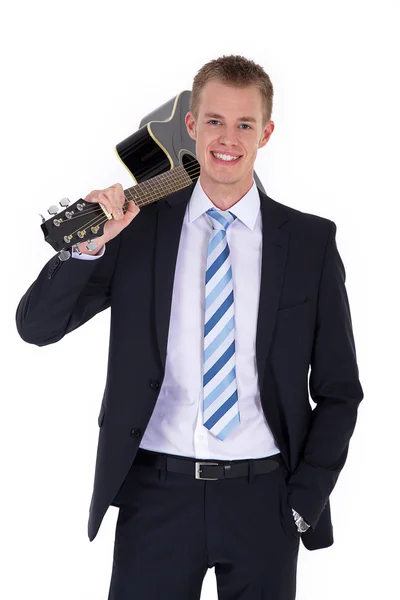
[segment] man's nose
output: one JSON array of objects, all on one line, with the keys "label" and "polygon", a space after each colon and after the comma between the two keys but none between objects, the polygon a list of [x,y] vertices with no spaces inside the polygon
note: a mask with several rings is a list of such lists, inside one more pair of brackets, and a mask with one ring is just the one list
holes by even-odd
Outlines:
[{"label": "man's nose", "polygon": [[237,145],[238,142],[237,135],[236,131],[233,129],[229,129],[227,128],[222,131],[220,135],[220,142],[226,145]]}]

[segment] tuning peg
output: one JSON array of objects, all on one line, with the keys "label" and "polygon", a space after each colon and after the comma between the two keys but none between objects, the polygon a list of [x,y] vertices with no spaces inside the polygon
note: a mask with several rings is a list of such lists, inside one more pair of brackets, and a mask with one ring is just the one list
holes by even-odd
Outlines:
[{"label": "tuning peg", "polygon": [[46,220],[42,214],[40,212],[39,215],[41,217],[42,221],[43,224]]},{"label": "tuning peg", "polygon": [[69,259],[71,255],[70,251],[63,249],[65,250],[61,250],[58,254],[58,257],[60,261],[65,261]]},{"label": "tuning peg", "polygon": [[58,213],[58,207],[55,205],[53,205],[49,207],[48,212],[50,215],[54,215]]},{"label": "tuning peg", "polygon": [[91,240],[88,240],[88,242],[86,246],[87,250],[91,251],[95,249],[96,249],[97,245],[98,244]]},{"label": "tuning peg", "polygon": [[70,200],[69,199],[65,197],[66,198],[61,198],[63,199],[59,202],[60,206],[65,207],[69,206],[70,202]]}]

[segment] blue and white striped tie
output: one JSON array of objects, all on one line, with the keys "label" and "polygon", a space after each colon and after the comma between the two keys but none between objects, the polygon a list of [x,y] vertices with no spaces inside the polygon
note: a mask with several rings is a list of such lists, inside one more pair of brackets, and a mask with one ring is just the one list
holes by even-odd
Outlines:
[{"label": "blue and white striped tie", "polygon": [[203,425],[220,440],[224,440],[239,423],[240,419],[236,380],[235,347],[234,305],[231,262],[229,248],[226,237],[226,231],[228,227],[237,217],[230,212],[212,208],[206,211],[211,219],[213,229],[208,246],[205,288],[204,362],[203,379]]}]

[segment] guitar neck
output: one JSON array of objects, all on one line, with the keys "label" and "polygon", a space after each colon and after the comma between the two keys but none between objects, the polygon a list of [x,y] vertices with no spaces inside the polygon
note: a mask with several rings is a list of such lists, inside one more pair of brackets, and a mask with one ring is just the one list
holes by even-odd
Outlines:
[{"label": "guitar neck", "polygon": [[193,181],[183,166],[179,166],[124,190],[124,194],[127,201],[133,201],[140,207],[154,202],[174,192],[189,186]]},{"label": "guitar neck", "polygon": [[[42,222],[41,227],[46,241],[57,251],[65,251],[62,260],[66,260],[65,256],[70,254],[65,250],[78,242],[93,239],[102,235],[104,229],[104,225],[112,216],[107,213],[102,205],[96,206],[81,199],[59,212],[57,206],[50,207],[49,211],[52,217]],[[187,170],[181,165],[142,182],[125,190],[124,194],[127,201],[132,201],[140,207],[154,202],[177,191],[189,186],[198,176],[200,171],[198,163],[194,161]]]}]

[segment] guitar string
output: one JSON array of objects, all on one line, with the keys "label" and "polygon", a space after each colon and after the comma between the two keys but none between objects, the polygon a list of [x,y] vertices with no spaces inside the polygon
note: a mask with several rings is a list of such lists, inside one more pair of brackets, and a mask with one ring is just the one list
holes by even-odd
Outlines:
[{"label": "guitar string", "polygon": [[[88,227],[95,227],[107,222],[109,220],[104,214],[103,210],[101,208],[92,212],[98,213],[98,216],[94,218],[89,222],[70,234],[71,237],[76,234],[80,230],[82,230]],[[123,213],[125,214],[127,210],[127,206],[128,202],[132,202],[134,200],[128,200],[122,207]],[[187,187],[191,184],[189,183],[184,183],[186,184],[174,190],[178,191]],[[158,197],[155,194],[154,198]],[[82,244],[83,242],[86,240],[82,240]],[[161,195],[160,199],[163,197]],[[76,243],[81,243],[80,241]]]},{"label": "guitar string", "polygon": [[[103,210],[100,208],[93,210],[89,211],[84,215],[95,213],[99,215],[98,217],[95,217],[90,221],[78,229],[72,232],[70,235],[71,236],[75,235],[78,231],[86,228],[101,225],[109,220],[104,214]],[[160,193],[154,194],[149,193],[146,201],[150,199],[151,200],[158,197]],[[126,212],[127,208],[127,203],[135,200],[133,199],[127,199],[127,202],[122,205],[123,212]],[[188,182],[181,187],[175,189],[176,192],[189,186],[193,182]],[[73,217],[67,221],[69,222],[77,218],[81,218],[82,215],[78,215],[77,217]],[[198,168],[198,173],[193,171],[190,175],[196,175],[201,171]],[[103,220],[97,221],[95,220],[100,218],[103,217]],[[162,196],[158,199],[160,199],[164,196]],[[86,240],[82,240],[82,244],[83,242]],[[189,174],[189,171],[186,172]]]},{"label": "guitar string", "polygon": [[[154,198],[159,195],[159,191],[165,191],[160,188],[159,190],[156,189],[157,194],[153,194],[154,190],[150,190],[150,193],[146,191],[141,193],[142,197],[146,200]],[[191,176],[195,177],[200,173],[200,169],[196,168],[192,170],[186,170],[185,168],[185,173]],[[78,214],[77,216],[69,218],[68,221],[69,222],[82,217],[82,214]],[[90,210],[85,212],[84,215],[90,214],[97,211]],[[132,188],[128,188],[125,192],[129,191],[138,186],[133,186]],[[154,178],[147,180],[141,183],[149,182]],[[132,198],[129,199],[125,197],[127,201],[131,201],[134,199]],[[172,169],[166,173],[169,173],[175,169]],[[190,183],[186,184],[190,186]],[[179,184],[179,179],[178,182]]]},{"label": "guitar string", "polygon": [[[95,213],[97,216],[87,223],[83,225],[78,229],[69,234],[71,237],[76,234],[80,230],[82,230],[88,227],[92,227],[101,225],[109,220],[104,214],[103,209],[99,208],[84,214],[91,214]],[[127,209],[127,203],[135,200],[129,198],[126,203],[122,207],[123,212],[125,213]],[[190,185],[190,182],[188,182],[183,185],[175,189],[174,191],[178,191]],[[154,195],[150,195],[150,199],[156,198],[160,199],[164,196],[159,196],[159,193]],[[72,218],[82,218],[80,216]],[[68,222],[72,220],[73,219],[69,219]],[[147,204],[147,202],[143,204]]]}]

